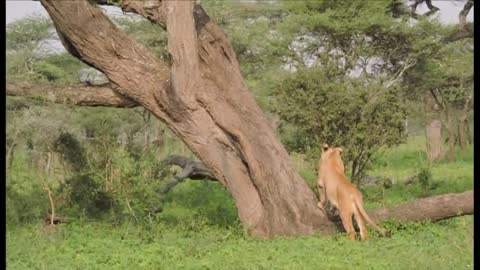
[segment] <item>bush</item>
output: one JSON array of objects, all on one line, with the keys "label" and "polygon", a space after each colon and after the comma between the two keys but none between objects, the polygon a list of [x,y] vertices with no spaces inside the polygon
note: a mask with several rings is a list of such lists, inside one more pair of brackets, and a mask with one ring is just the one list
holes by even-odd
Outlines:
[{"label": "bush", "polygon": [[36,72],[49,81],[56,81],[64,79],[66,75],[62,68],[59,67],[44,61],[41,61],[34,63],[33,68],[35,72]]},{"label": "bush", "polygon": [[391,146],[401,143],[406,137],[404,129],[405,109],[397,91],[384,88],[380,83],[367,83],[361,80],[350,79],[342,76],[338,77],[332,72],[316,68],[312,68],[298,71],[281,81],[274,92],[275,102],[273,106],[275,111],[281,117],[280,132],[283,143],[287,146],[288,150],[307,154],[315,160],[319,158],[322,144],[327,143],[332,146],[339,146],[344,148],[343,156],[346,166],[351,168],[351,177],[358,181],[363,175],[375,153],[383,146]]},{"label": "bush", "polygon": [[6,178],[6,220],[7,224],[18,224],[31,222],[35,220],[38,220],[46,215],[49,205],[48,197],[46,193],[42,188],[42,183],[39,178],[44,176],[38,176],[35,171],[32,171],[25,156],[18,152],[15,156],[15,160],[7,171]]},{"label": "bush", "polygon": [[102,185],[88,175],[76,175],[66,180],[65,185],[61,187],[61,192],[66,192],[68,206],[73,207],[77,207],[88,216],[95,217],[99,215],[99,214],[108,210],[113,206],[113,200],[110,194],[104,191]]}]

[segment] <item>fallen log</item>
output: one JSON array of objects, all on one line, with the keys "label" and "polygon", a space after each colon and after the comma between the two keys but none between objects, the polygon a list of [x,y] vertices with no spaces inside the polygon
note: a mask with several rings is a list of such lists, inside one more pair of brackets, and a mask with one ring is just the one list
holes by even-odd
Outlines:
[{"label": "fallen log", "polygon": [[389,219],[392,219],[403,222],[430,221],[436,221],[459,216],[474,214],[473,191],[467,191],[462,193],[453,193],[440,195],[419,199],[405,203],[393,208],[387,208],[371,211],[368,213],[374,221],[381,221]]}]

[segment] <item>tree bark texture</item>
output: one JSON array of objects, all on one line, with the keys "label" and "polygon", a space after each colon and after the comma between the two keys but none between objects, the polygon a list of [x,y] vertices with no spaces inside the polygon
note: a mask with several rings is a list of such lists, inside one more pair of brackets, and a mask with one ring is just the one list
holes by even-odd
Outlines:
[{"label": "tree bark texture", "polygon": [[126,108],[138,106],[137,104],[128,98],[119,94],[112,89],[110,85],[96,86],[74,85],[67,86],[67,85],[58,86],[51,84],[35,84],[23,82],[21,83],[6,83],[6,94],[10,96],[23,96],[34,97],[57,103],[63,103],[71,105],[90,106],[96,106],[115,107]]},{"label": "tree bark texture", "polygon": [[388,219],[394,219],[398,221],[409,222],[422,221],[426,220],[435,221],[468,214],[473,214],[474,210],[473,191],[467,191],[462,193],[456,193],[440,195],[421,199],[406,203],[394,208],[384,209],[368,212],[374,221],[380,221]]},{"label": "tree bark texture", "polygon": [[471,96],[468,96],[464,103],[463,107],[460,111],[459,109],[457,120],[458,118],[458,142],[460,146],[462,151],[466,150],[468,142],[467,134],[469,133],[468,112],[470,107],[470,103],[473,95],[469,95]]},{"label": "tree bark texture", "polygon": [[172,60],[171,66],[158,59],[147,49],[120,30],[90,1],[64,1],[42,0],[42,4],[49,14],[69,51],[83,61],[103,72],[108,78],[115,93],[144,107],[166,124],[211,171],[233,196],[242,223],[254,236],[267,237],[278,235],[290,235],[309,234],[316,230],[332,231],[335,227],[316,206],[316,196],[296,171],[286,151],[277,138],[267,120],[244,83],[235,54],[225,34],[207,15],[200,6],[196,6],[190,1],[162,1],[145,9],[143,1],[123,1],[125,7],[140,14],[161,25],[165,25],[168,32],[168,47]]},{"label": "tree bark texture", "polygon": [[424,96],[425,116],[425,125],[426,147],[427,158],[432,161],[440,159],[444,157],[445,153],[443,145],[442,134],[442,123],[440,119],[441,114],[439,106],[430,92],[427,90]]},{"label": "tree bark texture", "polygon": [[448,129],[449,136],[448,139],[448,146],[449,144],[448,151],[448,160],[450,161],[454,161],[455,159],[455,148],[457,135],[456,131],[457,129],[456,120],[453,114],[454,113],[447,110],[446,114]]}]

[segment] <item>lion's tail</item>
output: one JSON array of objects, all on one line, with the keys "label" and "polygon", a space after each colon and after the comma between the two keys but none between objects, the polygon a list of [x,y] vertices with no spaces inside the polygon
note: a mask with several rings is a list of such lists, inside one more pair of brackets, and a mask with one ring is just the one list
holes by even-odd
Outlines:
[{"label": "lion's tail", "polygon": [[378,226],[375,222],[373,222],[366,212],[363,207],[363,200],[361,194],[358,194],[361,196],[356,196],[354,200],[356,208],[357,208],[363,218],[378,231],[382,234],[385,235],[386,231]]}]

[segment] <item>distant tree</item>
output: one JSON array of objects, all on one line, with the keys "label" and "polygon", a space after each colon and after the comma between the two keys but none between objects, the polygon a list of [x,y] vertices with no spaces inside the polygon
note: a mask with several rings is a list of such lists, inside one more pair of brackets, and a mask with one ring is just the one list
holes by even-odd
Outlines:
[{"label": "distant tree", "polygon": [[342,155],[350,170],[352,179],[358,183],[368,167],[374,154],[383,147],[388,147],[401,143],[406,136],[405,132],[404,121],[406,114],[405,108],[397,89],[384,89],[384,86],[378,83],[371,83],[342,76],[331,76],[328,72],[328,68],[312,68],[308,69],[302,69],[287,77],[276,85],[275,110],[283,120],[280,125],[280,133],[286,133],[283,140],[288,149],[298,152],[307,153],[317,161],[321,153],[320,146],[324,143],[343,147],[344,151]]},{"label": "distant tree", "polygon": [[[425,110],[426,117],[427,139],[429,150],[429,156],[431,160],[442,158],[445,153],[442,148],[443,140],[441,134],[441,129],[442,125],[447,127],[448,131],[449,148],[448,156],[451,161],[455,158],[455,144],[458,143],[465,150],[467,142],[468,122],[467,114],[473,109],[472,105],[473,89],[473,54],[471,41],[465,40],[449,43],[439,49],[434,57],[425,58],[421,58],[418,65],[407,73],[406,84],[412,92],[424,92],[426,111]],[[428,136],[431,136],[432,142]]]}]

